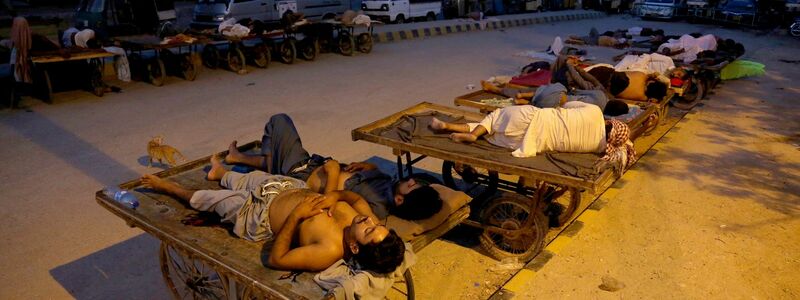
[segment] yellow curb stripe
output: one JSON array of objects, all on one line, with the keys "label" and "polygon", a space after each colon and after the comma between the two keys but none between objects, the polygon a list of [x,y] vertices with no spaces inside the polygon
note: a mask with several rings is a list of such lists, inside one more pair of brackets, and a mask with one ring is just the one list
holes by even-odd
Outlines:
[{"label": "yellow curb stripe", "polygon": [[412,33],[412,30],[405,30],[406,34],[406,39],[413,39],[415,38]]},{"label": "yellow curb stripe", "polygon": [[589,223],[594,221],[598,217],[599,211],[598,211],[591,209],[586,209],[576,220],[581,222],[584,224],[589,224]]},{"label": "yellow curb stripe", "polygon": [[503,286],[503,288],[509,291],[516,293],[520,292],[520,289],[529,281],[534,278],[535,272],[527,269],[523,269],[515,275],[512,279]]},{"label": "yellow curb stripe", "polygon": [[544,249],[551,252],[556,255],[559,253],[571,242],[572,238],[564,236],[558,236]]}]

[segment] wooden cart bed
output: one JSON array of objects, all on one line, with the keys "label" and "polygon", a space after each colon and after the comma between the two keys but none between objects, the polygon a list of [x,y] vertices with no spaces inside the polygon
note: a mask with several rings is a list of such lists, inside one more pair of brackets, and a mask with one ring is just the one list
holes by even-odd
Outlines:
[{"label": "wooden cart bed", "polygon": [[[307,272],[290,279],[280,279],[291,272],[275,270],[265,267],[272,242],[248,242],[229,233],[227,229],[218,226],[210,227],[189,226],[181,223],[184,218],[197,212],[170,196],[154,192],[143,187],[139,178],[119,185],[121,188],[132,191],[141,203],[135,210],[125,207],[106,196],[100,190],[95,194],[98,204],[124,220],[130,225],[141,229],[162,241],[160,257],[165,280],[168,276],[170,262],[175,260],[190,261],[189,266],[195,265],[196,269],[189,267],[190,271],[203,274],[205,279],[216,283],[200,292],[193,290],[188,293],[201,298],[221,297],[246,298],[250,295],[269,298],[290,299],[317,299],[323,297],[324,292],[313,280],[313,274]],[[220,189],[219,183],[205,180],[206,169],[210,167],[209,156],[154,174],[160,177],[169,179],[188,187],[200,189]],[[438,227],[410,241],[416,252],[463,221],[469,214],[469,207],[465,206],[450,215],[449,219]],[[187,278],[174,278],[166,281],[168,286],[174,293],[180,290],[181,294],[185,294],[186,284],[180,284]],[[239,147],[240,151],[254,153],[259,151],[260,141],[254,141]],[[218,154],[225,155],[226,151]]]}]

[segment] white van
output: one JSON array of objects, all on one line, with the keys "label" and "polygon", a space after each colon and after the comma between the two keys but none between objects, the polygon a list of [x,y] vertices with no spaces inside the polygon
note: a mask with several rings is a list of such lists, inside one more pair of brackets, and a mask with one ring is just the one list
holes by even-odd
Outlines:
[{"label": "white van", "polygon": [[[215,27],[225,20],[232,18],[239,20],[247,18],[269,22],[280,20],[285,12],[301,12],[309,19],[324,19],[333,18],[350,8],[350,0],[198,0],[194,8],[192,28]],[[291,10],[295,6],[297,11]]]},{"label": "white van", "polygon": [[424,18],[428,21],[434,21],[438,15],[442,13],[442,4],[441,0],[363,0],[361,8],[370,18],[380,20],[384,22],[391,22],[402,23],[415,18]]},{"label": "white van", "polygon": [[645,0],[643,5],[641,5],[638,12],[640,17],[644,18],[667,19],[671,19],[678,15],[678,9],[685,7],[685,3],[681,0]]}]

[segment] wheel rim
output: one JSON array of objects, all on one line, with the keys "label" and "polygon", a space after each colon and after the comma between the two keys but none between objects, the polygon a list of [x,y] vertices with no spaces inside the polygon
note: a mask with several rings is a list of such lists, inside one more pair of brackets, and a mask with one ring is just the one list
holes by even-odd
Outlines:
[{"label": "wheel rim", "polygon": [[367,53],[371,52],[373,45],[373,43],[371,35],[367,33],[362,33],[358,35],[358,39],[357,43],[358,45],[359,51],[363,53]]},{"label": "wheel rim", "polygon": [[211,267],[199,260],[192,258],[181,251],[173,247],[162,242],[160,252],[160,258],[162,273],[165,282],[175,298],[176,299],[225,299],[226,288],[223,282],[224,279]]},{"label": "wheel rim", "polygon": [[[545,193],[545,202],[547,203],[543,209],[545,210],[545,215],[549,215],[550,212],[558,214],[557,220],[558,224],[551,224],[549,225],[563,226],[572,216],[580,203],[581,195],[577,190],[562,186],[557,186],[555,187],[545,187],[549,189],[549,193]],[[554,209],[557,205],[560,209]]]},{"label": "wheel rim", "polygon": [[296,55],[296,49],[294,44],[291,40],[287,40],[282,43],[280,49],[280,53],[281,59],[284,63],[291,64],[294,62]]},{"label": "wheel rim", "polygon": [[[496,258],[514,257],[524,261],[528,260],[538,253],[544,245],[544,238],[547,232],[546,222],[538,211],[531,214],[531,205],[534,200],[515,195],[508,197],[506,196],[493,200],[486,210],[483,225],[490,226],[484,230],[480,237],[481,245]],[[507,230],[501,231],[492,228],[497,227]]]},{"label": "wheel rim", "polygon": [[339,49],[342,54],[346,56],[350,56],[353,54],[354,48],[354,41],[352,36],[348,33],[342,33],[339,40]]},{"label": "wheel rim", "polygon": [[203,49],[202,56],[202,60],[204,65],[209,68],[213,69],[217,68],[219,59],[219,53],[215,46],[211,45],[206,45]]},{"label": "wheel rim", "polygon": [[190,55],[187,54],[182,61],[182,67],[184,79],[188,80],[189,81],[193,81],[195,80],[197,75],[197,71]]},{"label": "wheel rim", "polygon": [[270,60],[269,50],[266,46],[262,45],[258,45],[254,50],[254,63],[257,67],[262,68],[267,68],[269,64]]},{"label": "wheel rim", "polygon": [[233,48],[235,49],[231,49],[228,53],[228,65],[231,70],[235,72],[238,72],[244,69],[244,60],[243,55],[239,49],[237,48]]},{"label": "wheel rim", "polygon": [[790,29],[791,34],[796,37],[800,36],[800,24],[793,24]]}]

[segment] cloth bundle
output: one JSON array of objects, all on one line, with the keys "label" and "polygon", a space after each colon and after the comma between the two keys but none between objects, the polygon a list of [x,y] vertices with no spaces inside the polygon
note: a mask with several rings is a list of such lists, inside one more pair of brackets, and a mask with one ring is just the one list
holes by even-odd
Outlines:
[{"label": "cloth bundle", "polygon": [[630,139],[630,130],[627,124],[615,119],[606,120],[606,124],[613,126],[607,140],[605,154],[600,160],[616,164],[618,173],[619,175],[624,170],[632,166],[636,159],[636,152]]}]

